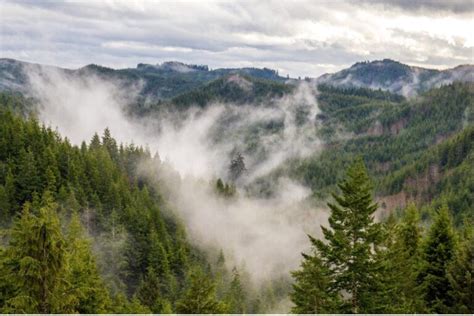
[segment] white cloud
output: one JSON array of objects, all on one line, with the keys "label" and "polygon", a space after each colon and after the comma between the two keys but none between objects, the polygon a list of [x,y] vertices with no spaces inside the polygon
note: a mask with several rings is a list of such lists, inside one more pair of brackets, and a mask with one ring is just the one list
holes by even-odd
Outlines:
[{"label": "white cloud", "polygon": [[207,64],[212,68],[246,66],[270,67],[293,76],[315,76],[342,68],[360,60],[390,58],[437,68],[472,62],[474,35],[470,30],[474,29],[472,1],[403,1],[339,1],[333,2],[304,0],[288,2],[255,0],[238,2],[214,1],[189,1],[183,2],[159,1],[55,2],[0,2],[1,27],[0,48],[1,57],[21,58],[29,61],[69,67],[79,67],[91,62],[112,67],[132,67],[141,62],[157,63],[169,60],[181,60],[188,63]]}]

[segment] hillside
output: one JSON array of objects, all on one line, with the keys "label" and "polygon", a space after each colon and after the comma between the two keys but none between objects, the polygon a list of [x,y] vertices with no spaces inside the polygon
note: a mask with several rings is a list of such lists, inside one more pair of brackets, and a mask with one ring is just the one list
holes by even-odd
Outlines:
[{"label": "hillside", "polygon": [[385,59],[380,61],[364,62],[359,62],[348,68],[333,74],[327,74],[318,78],[317,82],[343,88],[355,87],[357,88],[362,87],[376,90],[380,89],[407,96],[414,96],[427,90],[457,81],[466,82],[474,82],[474,66],[470,65],[461,65],[451,69],[441,70],[429,69],[406,65],[389,59]]},{"label": "hillside", "polygon": [[[474,120],[474,88],[472,84],[462,84],[459,83],[428,91],[418,99],[407,101],[391,95],[374,92],[372,97],[360,96],[367,91],[358,89],[338,89],[321,87],[319,97],[322,113],[318,114],[322,126],[319,132],[327,141],[325,150],[312,158],[304,159],[293,166],[295,175],[313,188],[315,194],[325,196],[324,192],[330,191],[341,176],[344,169],[354,157],[359,155],[363,157],[371,174],[376,180],[376,191],[383,209],[392,210],[405,207],[409,201],[416,201],[421,205],[450,194],[455,196],[448,200],[460,223],[463,216],[472,216],[472,204],[468,203],[463,192],[466,188],[463,183],[473,181],[469,173],[461,174],[459,181],[459,191],[443,184],[449,182],[446,178],[454,171],[450,169],[462,165],[467,166],[472,158],[472,127]],[[442,159],[439,152],[458,143],[461,139],[461,150],[456,151],[455,163],[446,165],[446,159]],[[436,173],[435,179],[429,177],[421,184],[415,181],[422,181],[430,164],[426,161],[431,161],[431,173]],[[350,135],[341,139],[340,135]]]},{"label": "hillside", "polygon": [[[328,212],[339,193],[348,195],[349,184],[371,204],[373,192],[377,206],[366,206],[379,221],[373,224],[371,212],[366,220],[381,237],[382,251],[374,261],[384,265],[380,278],[389,278],[398,292],[405,284],[390,272],[393,258],[412,268],[411,260],[399,256],[399,230],[409,220],[421,219],[415,226],[436,228],[442,217],[458,240],[473,221],[474,83],[457,82],[430,87],[426,82],[413,98],[387,88],[369,89],[372,82],[390,82],[409,77],[413,68],[386,60],[388,72],[371,70],[372,64],[362,63],[356,69],[369,68],[365,85],[358,87],[309,80],[288,82],[267,69],[213,70],[200,66],[170,62],[157,66],[141,64],[135,69],[118,70],[92,65],[74,71],[2,60],[0,100],[0,222],[2,229],[0,248],[0,305],[3,311],[103,312],[192,313],[202,300],[210,304],[203,312],[235,313],[288,312],[288,296],[297,301],[294,286],[308,276],[296,273],[292,291],[290,272],[296,270],[301,251],[307,250],[307,233],[322,238],[319,226],[327,224]],[[417,296],[399,298],[420,305],[384,304],[391,296],[377,290],[377,303],[366,308],[371,312],[427,311],[429,302]],[[50,259],[54,268],[41,270],[25,283],[19,263],[29,266]],[[57,245],[51,257],[29,256],[38,246]],[[105,129],[103,135],[77,141],[79,134]],[[48,298],[41,303],[44,277],[49,277]],[[43,229],[47,242],[37,246],[35,234]],[[430,242],[431,232],[417,237],[421,246]],[[35,72],[33,88],[23,69]],[[455,253],[469,248],[467,237]],[[131,135],[138,145],[121,143]],[[171,88],[165,99],[159,90],[163,87]],[[312,257],[304,255],[301,272]],[[312,237],[313,247],[325,247]],[[345,305],[331,310],[348,312]],[[465,258],[458,254],[450,265]],[[428,251],[416,244],[415,252]],[[120,136],[114,139],[108,125]],[[73,293],[59,300],[61,292]],[[35,299],[23,301],[25,294]],[[338,219],[349,222],[354,217]]]},{"label": "hillside", "polygon": [[117,82],[125,89],[138,89],[140,98],[149,102],[169,99],[181,94],[203,86],[212,81],[233,74],[279,82],[283,82],[287,79],[280,76],[276,71],[265,68],[261,69],[255,68],[229,68],[210,70],[207,66],[195,65],[188,65],[178,62],[166,62],[156,65],[138,64],[136,68],[114,69],[91,64],[78,69],[66,69],[29,63],[11,59],[0,59],[0,91],[9,91],[28,92],[28,72],[40,73],[53,71],[72,77],[85,77],[96,76],[104,80]]}]

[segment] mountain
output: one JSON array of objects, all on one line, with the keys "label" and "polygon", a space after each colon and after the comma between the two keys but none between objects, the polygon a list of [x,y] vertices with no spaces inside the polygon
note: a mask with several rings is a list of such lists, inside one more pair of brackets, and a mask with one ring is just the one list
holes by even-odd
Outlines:
[{"label": "mountain", "polygon": [[327,74],[323,75],[315,80],[320,84],[325,84],[344,88],[355,87],[361,87],[384,90],[410,97],[435,87],[451,83],[455,81],[470,82],[474,81],[474,65],[461,65],[451,69],[441,70],[429,69],[407,65],[390,59],[385,59],[380,61],[364,62],[359,62],[348,68],[332,74]]},{"label": "mountain", "polygon": [[282,77],[274,70],[266,68],[226,68],[211,70],[205,65],[190,65],[178,62],[165,62],[157,65],[143,64],[138,64],[136,68],[114,69],[93,64],[75,70],[36,64],[5,58],[0,60],[0,91],[16,91],[24,93],[28,91],[28,72],[33,71],[40,74],[49,71],[54,71],[64,75],[79,78],[93,75],[106,80],[113,80],[124,88],[139,87],[142,98],[152,102],[169,99],[181,94],[204,86],[208,83],[217,79],[235,74],[253,78],[261,79],[283,83],[288,79]]},{"label": "mountain", "polygon": [[[194,65],[173,61],[155,65],[139,63],[136,68],[114,69],[93,64],[77,69],[67,69],[30,63],[5,58],[0,60],[0,91],[15,91],[24,93],[28,92],[28,74],[32,71],[40,74],[50,71],[55,71],[65,75],[77,78],[84,78],[95,76],[107,80],[112,80],[124,89],[139,89],[139,103],[156,103],[160,101],[176,98],[181,102],[180,96],[189,92],[193,95],[199,94],[201,90],[209,90],[208,85],[215,86],[220,84],[210,84],[216,80],[228,78],[237,75],[250,81],[254,79],[283,84],[288,83],[295,83],[299,81],[280,76],[277,71],[266,68],[223,68],[211,70],[205,65]],[[311,80],[316,85],[329,85],[342,88],[360,87],[383,90],[409,97],[416,95],[432,88],[451,83],[455,81],[468,82],[474,82],[474,65],[461,65],[451,69],[443,70],[427,69],[408,65],[388,59],[379,61],[365,62],[359,62],[348,68],[332,74],[326,74]]]}]

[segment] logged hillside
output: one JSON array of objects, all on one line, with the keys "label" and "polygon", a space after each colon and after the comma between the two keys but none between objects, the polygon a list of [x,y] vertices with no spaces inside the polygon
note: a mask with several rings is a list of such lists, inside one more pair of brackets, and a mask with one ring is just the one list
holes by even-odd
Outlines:
[{"label": "logged hillside", "polygon": [[[468,167],[472,158],[472,127],[474,120],[474,90],[471,84],[457,83],[429,91],[416,99],[406,101],[397,96],[375,91],[368,95],[368,91],[363,89],[338,89],[321,86],[319,99],[322,112],[318,116],[322,126],[319,132],[327,141],[325,150],[312,158],[304,159],[294,163],[292,174],[311,187],[316,195],[324,197],[326,192],[330,191],[341,176],[342,172],[355,155],[363,157],[371,174],[376,180],[376,191],[381,200],[382,208],[392,209],[406,206],[408,201],[417,201],[423,204],[446,195],[459,220],[464,216],[472,216],[472,203],[465,199],[467,191],[471,190],[472,176],[469,172],[459,173],[458,189],[453,188],[449,177],[457,168]],[[423,173],[430,167],[436,179],[426,179],[423,186],[412,183],[424,177]],[[447,164],[446,156],[449,150],[452,162]],[[394,196],[403,191],[403,196]]]}]

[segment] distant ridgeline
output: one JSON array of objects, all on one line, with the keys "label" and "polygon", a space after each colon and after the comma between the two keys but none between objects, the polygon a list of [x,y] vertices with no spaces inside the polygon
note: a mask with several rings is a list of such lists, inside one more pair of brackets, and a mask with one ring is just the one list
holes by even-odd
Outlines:
[{"label": "distant ridgeline", "polygon": [[74,77],[90,76],[94,75],[103,79],[112,80],[126,88],[133,88],[140,87],[139,96],[151,102],[170,99],[181,94],[204,86],[214,80],[236,74],[257,79],[268,80],[278,82],[285,82],[288,78],[279,76],[277,71],[266,68],[261,69],[257,68],[226,68],[211,70],[206,65],[189,65],[178,62],[167,62],[158,65],[140,64],[135,68],[119,69],[114,69],[92,64],[76,70],[65,69],[28,63],[10,59],[0,59],[0,90],[7,91],[13,91],[28,92],[28,79],[27,72],[32,71],[40,72],[54,70],[66,75]]}]

